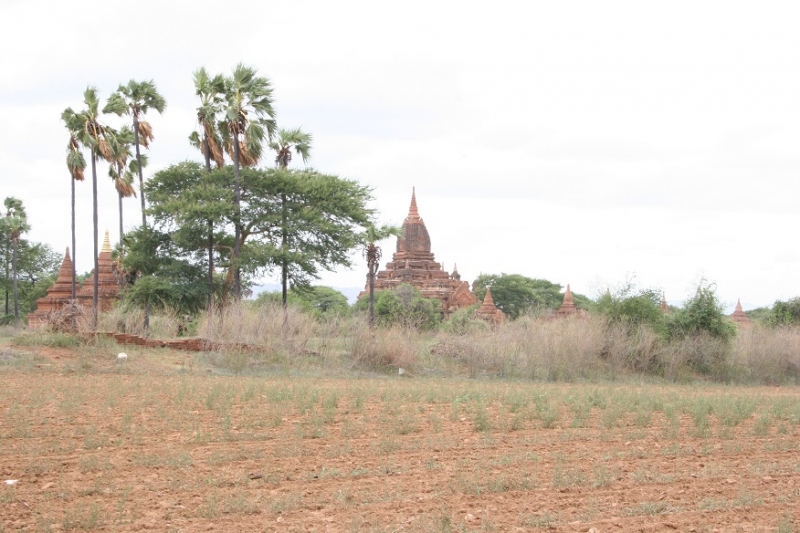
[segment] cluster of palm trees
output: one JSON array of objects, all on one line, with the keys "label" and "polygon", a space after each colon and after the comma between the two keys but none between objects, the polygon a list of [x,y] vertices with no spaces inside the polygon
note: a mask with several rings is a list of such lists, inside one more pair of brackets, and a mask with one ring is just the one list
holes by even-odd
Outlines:
[{"label": "cluster of palm trees", "polygon": [[[229,156],[234,168],[234,201],[238,221],[241,210],[241,186],[240,169],[244,167],[255,167],[262,158],[265,145],[276,153],[275,164],[279,169],[286,170],[292,159],[292,151],[296,152],[305,163],[309,158],[312,136],[299,128],[291,129],[277,128],[272,85],[268,78],[258,76],[256,70],[240,63],[234,69],[230,77],[219,74],[211,76],[205,68],[198,69],[194,74],[195,92],[201,103],[197,110],[197,130],[190,135],[190,142],[200,150],[205,160],[206,171],[210,173],[212,159],[219,169],[225,164],[225,152]],[[237,222],[234,229],[234,245],[230,271],[233,277],[233,290],[235,298],[240,299],[242,293],[240,269],[237,263],[241,254],[242,226]],[[213,225],[209,219],[209,283],[213,282]],[[287,302],[287,266],[284,259],[282,269],[283,305]],[[289,246],[285,232],[282,236],[282,247]]]},{"label": "cluster of palm trees", "polygon": [[[219,74],[211,76],[204,67],[194,73],[195,90],[200,102],[197,112],[198,130],[190,135],[190,142],[203,152],[207,172],[211,172],[212,160],[218,168],[224,166],[226,152],[233,164],[235,180],[233,195],[237,214],[241,212],[241,167],[255,167],[262,157],[265,146],[275,151],[275,165],[286,170],[295,151],[305,163],[309,157],[312,136],[298,129],[277,129],[272,84],[268,78],[258,75],[256,69],[239,63],[229,76]],[[68,131],[67,164],[71,176],[72,252],[74,257],[76,246],[75,221],[75,181],[83,181],[87,163],[84,152],[88,151],[92,177],[94,270],[98,270],[98,225],[97,164],[100,159],[109,163],[109,174],[118,193],[120,235],[124,234],[122,199],[137,195],[132,183],[137,175],[142,210],[142,226],[147,227],[143,181],[143,170],[147,164],[147,156],[141,152],[141,147],[148,148],[153,138],[152,126],[144,119],[149,111],[163,113],[166,103],[151,80],[141,81],[132,80],[111,94],[101,111],[97,88],[90,86],[84,92],[84,109],[75,112],[71,107],[64,110],[61,117]],[[234,297],[241,298],[242,290],[238,261],[241,253],[242,227],[237,221],[231,265]],[[105,123],[103,115],[131,116],[132,124],[116,129]],[[213,221],[209,220],[209,282],[213,282]],[[93,326],[97,324],[98,288],[96,275],[94,279]],[[75,266],[73,261],[72,284],[72,300],[76,299]],[[282,280],[287,278],[284,264]]]},{"label": "cluster of palm trees", "polygon": [[[98,273],[98,218],[97,163],[101,160],[108,162],[110,175],[118,193],[119,205],[120,230],[122,234],[122,198],[136,195],[132,184],[134,175],[138,174],[142,207],[142,224],[146,226],[145,201],[142,190],[143,178],[142,172],[147,160],[141,153],[140,146],[148,147],[153,138],[152,127],[143,117],[151,109],[163,114],[166,104],[152,80],[140,81],[131,80],[111,95],[101,112],[97,88],[90,86],[84,92],[84,109],[76,112],[70,106],[60,115],[70,135],[67,147],[67,166],[71,175],[71,205],[72,251],[74,258],[76,245],[75,220],[75,181],[83,181],[87,163],[83,152],[88,149],[92,179],[92,197],[94,272]],[[118,130],[103,122],[103,114],[130,115],[133,120],[132,127],[124,126]],[[98,292],[98,276],[94,275],[92,321],[93,327],[97,325]],[[74,303],[76,296],[75,273],[75,262],[73,261],[71,296]],[[132,160],[132,152],[135,148],[136,159]]]}]

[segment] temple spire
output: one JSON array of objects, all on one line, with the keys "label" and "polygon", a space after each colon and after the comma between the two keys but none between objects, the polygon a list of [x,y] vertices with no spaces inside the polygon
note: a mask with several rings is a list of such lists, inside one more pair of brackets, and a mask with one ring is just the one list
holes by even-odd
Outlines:
[{"label": "temple spire", "polygon": [[407,219],[420,219],[415,195],[415,187],[412,187],[412,195],[410,207],[409,212]]},{"label": "temple spire", "polygon": [[106,230],[105,233],[104,239],[101,250],[101,253],[106,252],[110,253],[112,251],[110,243],[109,234],[108,230]]}]

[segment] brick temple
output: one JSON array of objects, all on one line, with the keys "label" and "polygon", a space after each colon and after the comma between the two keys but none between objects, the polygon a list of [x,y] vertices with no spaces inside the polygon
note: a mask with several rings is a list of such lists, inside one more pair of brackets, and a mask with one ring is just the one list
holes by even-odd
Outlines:
[{"label": "brick temple", "polygon": [[[58,312],[71,302],[72,261],[68,247],[55,282],[47,291],[46,297],[38,298],[36,310],[28,316],[28,326],[34,328],[46,326],[52,314]],[[106,232],[101,250],[98,256],[99,271],[98,282],[98,310],[102,312],[110,310],[119,298],[120,286],[119,279],[112,256],[108,232]],[[95,274],[93,270],[89,277],[82,283],[76,286],[76,303],[80,306],[91,310],[93,303],[93,280]]]},{"label": "brick temple", "polygon": [[456,310],[478,304],[476,297],[471,291],[468,282],[462,281],[456,266],[452,273],[445,272],[443,265],[437,263],[431,249],[431,240],[424,222],[419,213],[413,188],[409,212],[403,223],[403,236],[397,239],[396,251],[393,255],[392,261],[387,263],[385,269],[378,272],[375,281],[375,290],[390,290],[402,284],[409,284],[419,290],[423,297],[439,299],[442,304],[441,310],[445,319]]}]

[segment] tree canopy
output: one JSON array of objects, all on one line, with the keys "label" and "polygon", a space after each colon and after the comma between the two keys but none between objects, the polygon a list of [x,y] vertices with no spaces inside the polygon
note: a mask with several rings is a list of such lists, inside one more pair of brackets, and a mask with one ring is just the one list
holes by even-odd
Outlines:
[{"label": "tree canopy", "polygon": [[[168,244],[170,257],[204,269],[208,260],[204,255],[209,223],[214,225],[216,264],[225,271],[221,286],[222,295],[233,291],[232,255],[235,236],[234,227],[239,226],[240,259],[238,265],[246,279],[268,275],[280,269],[285,260],[288,267],[288,278],[292,286],[303,287],[318,277],[321,271],[351,265],[350,251],[359,244],[359,236],[371,219],[372,211],[366,206],[371,197],[369,188],[352,181],[310,170],[300,171],[274,168],[264,169],[242,169],[240,173],[241,211],[237,211],[232,198],[234,171],[228,166],[207,173],[199,163],[183,162],[158,172],[144,185],[151,204],[149,210],[153,217],[155,233],[166,237],[155,238],[162,247]],[[140,263],[135,264],[126,256],[126,267],[139,272],[146,272]],[[288,235],[287,245],[281,245],[283,234]],[[160,268],[147,274],[158,277]]]},{"label": "tree canopy", "polygon": [[[487,287],[491,287],[491,292],[495,305],[509,317],[515,319],[527,312],[536,311],[555,310],[561,306],[564,296],[561,292],[562,286],[543,279],[536,279],[517,274],[502,274],[480,274],[473,284],[473,290],[480,301],[485,297]],[[583,309],[589,309],[592,303],[587,297],[573,292],[574,301],[577,307]]]}]

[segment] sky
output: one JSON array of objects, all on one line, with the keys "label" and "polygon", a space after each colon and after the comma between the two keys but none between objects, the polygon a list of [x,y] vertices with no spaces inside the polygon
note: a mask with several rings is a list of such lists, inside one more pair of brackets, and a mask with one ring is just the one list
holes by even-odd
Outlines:
[{"label": "sky", "polygon": [[[70,243],[70,178],[64,162],[67,135],[59,116],[66,107],[81,108],[85,86],[96,85],[103,99],[128,79],[152,79],[168,102],[164,115],[148,115],[155,135],[146,176],[173,163],[201,156],[186,140],[196,125],[192,72],[204,65],[211,73],[228,73],[241,61],[272,80],[279,127],[300,127],[314,136],[310,165],[319,170],[355,180],[372,187],[380,222],[403,224],[414,186],[436,259],[471,281],[481,273],[513,273],[550,280],[592,297],[633,280],[641,287],[662,289],[671,303],[681,303],[702,278],[716,285],[719,299],[731,308],[739,297],[746,310],[800,295],[800,251],[794,236],[800,222],[800,3],[792,1],[531,1],[527,2],[415,1],[394,2],[242,1],[226,6],[217,2],[3,0],[0,67],[0,166],[0,195],[22,198],[32,227],[29,237],[63,251]],[[92,269],[91,182],[77,183],[78,239],[76,262],[79,273]],[[105,163],[99,167],[100,226],[118,241],[117,200]],[[359,254],[354,254],[355,269],[325,273],[320,283],[337,287],[363,287],[366,269]],[[142,220],[137,200],[125,200],[125,229],[132,229]],[[384,241],[384,258],[388,262],[396,244]],[[107,122],[118,127],[123,120],[111,116]]]}]

